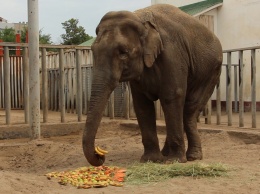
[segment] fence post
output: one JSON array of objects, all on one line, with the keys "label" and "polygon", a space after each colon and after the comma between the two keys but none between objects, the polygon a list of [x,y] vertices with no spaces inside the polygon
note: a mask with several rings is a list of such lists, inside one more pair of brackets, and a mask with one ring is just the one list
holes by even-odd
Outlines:
[{"label": "fence post", "polygon": [[239,127],[244,127],[244,93],[243,95],[244,90],[243,85],[244,87],[244,70],[242,69],[244,69],[243,65],[244,67],[243,60],[243,51],[239,51]]},{"label": "fence post", "polygon": [[64,78],[65,80],[64,71],[64,51],[65,50],[61,49],[59,51],[59,70],[60,74],[59,89],[60,93],[59,102],[61,118],[61,122],[64,123],[65,121],[65,103],[64,86]]},{"label": "fence post", "polygon": [[235,112],[238,112],[238,97],[237,92],[238,94],[237,89],[237,84],[238,86],[237,81],[237,67],[238,66],[234,65],[234,106]]},{"label": "fence post", "polygon": [[226,103],[228,104],[227,108],[228,116],[228,126],[232,126],[232,101],[231,94],[232,90],[231,81],[231,52],[228,52],[227,55],[227,88],[228,86],[227,94],[227,98]]},{"label": "fence post", "polygon": [[81,66],[82,60],[81,56],[82,56],[79,49],[76,49],[76,68],[77,84],[77,100],[76,104],[77,106],[77,110],[78,120],[79,122],[82,121],[82,81]]},{"label": "fence post", "polygon": [[256,57],[255,50],[251,50],[251,106],[252,122],[252,128],[256,128]]},{"label": "fence post", "polygon": [[64,123],[65,121],[65,104],[64,87],[64,78],[65,80],[64,71],[64,51],[65,50],[61,49],[59,51],[59,75],[60,73],[59,90],[60,91],[59,94],[60,94],[59,101],[59,105],[61,113],[61,122]]},{"label": "fence post", "polygon": [[217,125],[220,125],[221,123],[221,98],[220,83],[220,79],[218,83],[216,86],[216,105],[217,111],[216,109],[217,119]]},{"label": "fence post", "polygon": [[43,122],[46,123],[48,122],[48,81],[47,72],[46,55],[46,48],[42,48],[42,102],[43,118]]},{"label": "fence post", "polygon": [[5,91],[4,89],[5,95],[5,108],[6,120],[6,124],[8,125],[10,124],[11,108],[11,95],[10,78],[10,62],[9,49],[8,47],[4,47],[4,79]]},{"label": "fence post", "polygon": [[23,83],[24,99],[24,103],[23,101],[24,106],[25,122],[27,124],[28,124],[30,119],[29,114],[29,65],[28,52],[28,48],[26,47],[24,47],[23,52]]}]

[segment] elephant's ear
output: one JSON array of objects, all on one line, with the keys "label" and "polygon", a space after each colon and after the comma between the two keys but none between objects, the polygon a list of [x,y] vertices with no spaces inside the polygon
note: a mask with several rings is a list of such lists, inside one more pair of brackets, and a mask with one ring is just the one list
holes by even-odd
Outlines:
[{"label": "elephant's ear", "polygon": [[152,23],[148,21],[147,20],[144,24],[145,28],[146,28],[146,32],[144,36],[142,39],[144,51],[144,62],[147,67],[151,67],[157,57],[163,49],[163,46],[161,38],[159,33],[156,29],[155,25]]}]

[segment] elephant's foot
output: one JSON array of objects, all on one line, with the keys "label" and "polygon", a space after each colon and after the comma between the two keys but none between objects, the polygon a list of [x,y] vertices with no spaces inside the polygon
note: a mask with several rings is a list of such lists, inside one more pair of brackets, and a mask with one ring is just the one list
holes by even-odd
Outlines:
[{"label": "elephant's foot", "polygon": [[191,148],[189,147],[186,153],[186,156],[188,161],[201,160],[203,157],[202,151],[201,147],[193,147]]},{"label": "elephant's foot", "polygon": [[150,153],[146,153],[141,157],[140,162],[143,163],[151,161],[151,162],[160,163],[165,161],[165,159],[163,155],[162,156],[161,152],[148,152]]},{"label": "elephant's foot", "polygon": [[165,156],[168,162],[169,161],[177,161],[181,163],[183,163],[187,162],[186,155],[185,156],[185,151],[184,151],[185,149],[181,147],[173,149],[171,148],[166,144],[165,145],[161,152],[163,156]]}]

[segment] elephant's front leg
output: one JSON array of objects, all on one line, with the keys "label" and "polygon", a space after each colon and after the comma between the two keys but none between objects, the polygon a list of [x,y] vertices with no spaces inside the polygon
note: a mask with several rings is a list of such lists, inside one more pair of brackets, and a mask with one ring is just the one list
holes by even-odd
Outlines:
[{"label": "elephant's front leg", "polygon": [[167,133],[165,144],[163,149],[162,150],[162,154],[167,157],[168,160],[176,160],[183,163],[187,161],[185,151],[184,133],[183,124],[183,106],[182,99],[177,99],[173,100],[161,100],[161,104],[164,112],[166,125]]},{"label": "elephant's front leg", "polygon": [[143,162],[151,161],[154,162],[160,162],[164,161],[164,158],[160,151],[158,137],[157,138],[156,125],[156,118],[155,111],[154,102],[150,100],[140,91],[139,92],[137,88],[131,86],[131,88],[134,106],[138,122],[141,132],[142,137],[142,141],[144,148],[144,153],[142,156],[140,161]]}]

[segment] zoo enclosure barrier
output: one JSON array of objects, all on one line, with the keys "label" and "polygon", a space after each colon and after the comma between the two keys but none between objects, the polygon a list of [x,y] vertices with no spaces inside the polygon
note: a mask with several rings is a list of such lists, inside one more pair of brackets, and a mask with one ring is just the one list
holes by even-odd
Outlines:
[{"label": "zoo enclosure barrier", "polygon": [[[82,114],[87,114],[91,88],[93,59],[90,47],[75,46],[47,45],[40,45],[40,53],[41,96],[41,105],[43,117],[43,122],[48,122],[48,110],[56,111],[60,111],[61,122],[65,122],[65,113],[77,113],[77,121],[82,121]],[[222,77],[225,73],[225,81],[222,80],[216,87],[215,91],[207,107],[205,117],[205,123],[211,124],[212,108],[216,108],[216,124],[221,125],[221,114],[223,114],[223,105],[227,113],[228,121],[228,126],[232,126],[232,112],[239,112],[239,127],[244,127],[244,85],[245,81],[244,76],[244,65],[243,60],[244,52],[250,51],[251,67],[250,65],[251,77],[251,102],[252,128],[256,128],[256,51],[260,51],[260,47],[245,48],[223,51],[224,60],[223,62]],[[4,50],[4,56],[0,56],[0,109],[5,109],[6,117],[6,124],[11,124],[10,115],[12,109],[24,109],[24,115],[25,123],[29,122],[28,95],[29,86],[28,51],[28,44],[0,43]],[[127,119],[135,117],[131,95],[131,90],[127,83],[121,83],[111,95],[104,116],[108,116],[111,118],[118,117],[122,117]],[[17,56],[9,55],[9,47],[18,46],[22,48],[22,56]],[[155,101],[155,106],[157,119],[163,118],[163,113],[159,101]],[[222,91],[226,92],[225,100],[222,101],[223,97]],[[54,49],[59,52],[46,52],[50,49]],[[236,54],[239,56],[233,59],[231,56]],[[234,85],[231,80],[234,80]]]}]

